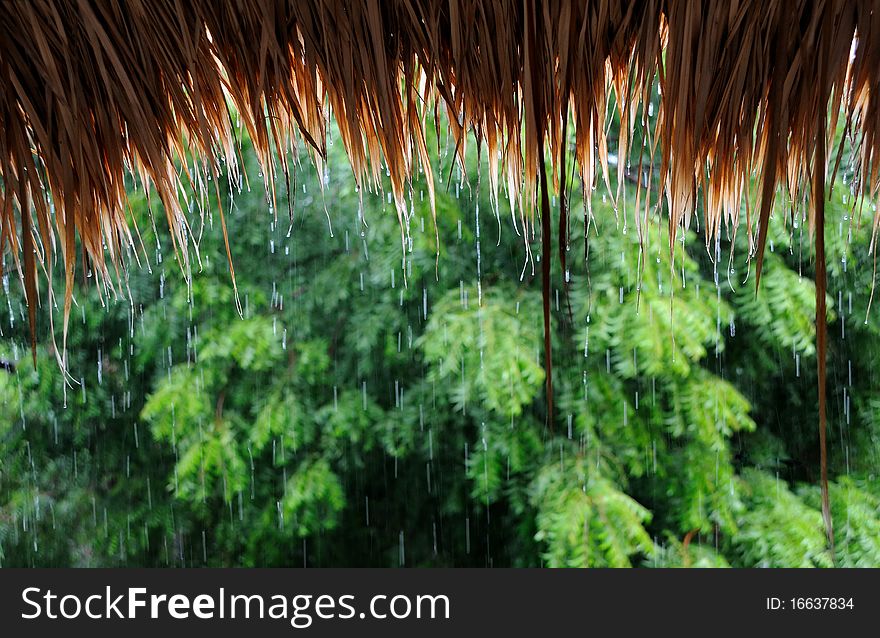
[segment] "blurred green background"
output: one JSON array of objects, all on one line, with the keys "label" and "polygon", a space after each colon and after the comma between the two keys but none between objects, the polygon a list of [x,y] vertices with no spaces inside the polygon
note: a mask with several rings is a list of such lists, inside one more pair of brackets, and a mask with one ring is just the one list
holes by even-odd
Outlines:
[{"label": "blurred green background", "polygon": [[[243,143],[250,188],[220,181],[241,309],[237,310],[215,201],[192,206],[191,282],[176,258],[160,211],[132,186],[133,210],[146,246],[115,292],[97,289],[92,278],[79,276],[68,338],[68,385],[55,360],[48,317],[53,312],[60,346],[60,308],[42,307],[36,371],[30,361],[27,315],[11,258],[5,258],[0,357],[19,361],[15,373],[0,373],[0,566],[676,566],[815,567],[880,565],[880,485],[877,480],[880,394],[873,364],[880,354],[880,317],[867,309],[872,290],[871,204],[851,201],[845,160],[826,214],[829,269],[829,450],[836,553],[827,551],[820,512],[812,244],[803,218],[791,219],[791,203],[778,196],[759,295],[745,229],[708,247],[698,222],[682,238],[671,261],[665,217],[637,226],[632,158],[616,205],[602,184],[573,187],[568,276],[553,255],[554,422],[545,424],[540,263],[530,263],[525,244],[539,257],[541,236],[525,238],[503,195],[498,206],[488,194],[487,161],[472,144],[464,171],[452,161],[455,145],[437,138],[437,243],[424,180],[413,180],[404,245],[388,186],[375,192],[358,191],[340,143],[330,144],[327,168],[319,175],[302,151],[290,186],[277,184],[277,211],[269,204],[252,151]],[[586,248],[583,191],[592,195]]]}]

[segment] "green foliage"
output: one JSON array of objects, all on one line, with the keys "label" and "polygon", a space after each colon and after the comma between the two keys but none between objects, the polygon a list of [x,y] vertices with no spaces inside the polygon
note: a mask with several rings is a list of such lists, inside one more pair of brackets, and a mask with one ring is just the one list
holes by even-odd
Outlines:
[{"label": "green foliage", "polygon": [[739,532],[730,538],[737,564],[744,566],[773,567],[828,567],[832,565],[830,553],[826,547],[820,511],[809,507],[792,492],[785,483],[765,473],[753,470],[745,470],[741,477],[747,508],[739,518]]},{"label": "green foliage", "polygon": [[539,342],[541,331],[539,304],[532,294],[514,302],[514,296],[502,289],[488,289],[481,301],[475,289],[448,292],[436,305],[424,336],[420,342],[427,363],[432,366],[432,380],[439,383],[450,384],[457,408],[466,412],[467,404],[479,401],[486,409],[507,418],[516,417],[534,400],[544,380],[544,372],[535,355],[535,344]]},{"label": "green foliage", "polygon": [[554,462],[540,470],[532,487],[532,501],[537,510],[537,539],[546,545],[542,557],[549,567],[629,567],[634,555],[650,556],[655,548],[644,526],[650,519],[649,511],[620,490],[608,480],[601,477],[592,478],[585,462],[577,459],[569,470]]},{"label": "green foliage", "polygon": [[773,253],[765,253],[764,272],[760,283],[762,292],[757,295],[752,286],[742,285],[737,288],[736,294],[737,308],[740,318],[755,328],[749,337],[760,339],[766,346],[786,348],[810,357],[815,356],[815,315],[816,309],[815,288],[812,282],[785,267],[784,259]]},{"label": "green foliage", "polygon": [[644,564],[650,567],[675,568],[726,568],[730,566],[726,558],[710,547],[695,543],[688,543],[669,536],[665,545],[655,551],[653,558]]},{"label": "green foliage", "polygon": [[290,521],[299,536],[307,536],[316,532],[331,530],[336,527],[338,513],[343,509],[345,502],[343,487],[338,477],[332,470],[326,460],[320,459],[314,462],[303,463],[289,480],[286,492],[280,507],[285,519]]},{"label": "green foliage", "polygon": [[[880,510],[880,497],[868,491],[867,486],[850,477],[842,477],[836,482],[831,484],[829,491],[831,500],[835,542],[834,547],[836,564],[842,567],[873,567],[880,564],[880,520],[877,515]],[[819,490],[812,486],[804,487],[799,492],[812,508],[821,508],[821,499]]]},{"label": "green foliage", "polygon": [[[230,279],[222,232],[210,199],[194,225],[201,260],[182,270],[173,257],[169,236],[149,222],[146,199],[140,195],[133,210],[144,236],[147,269],[129,269],[130,302],[78,284],[68,343],[69,383],[59,373],[44,320],[36,370],[29,365],[26,311],[5,265],[8,304],[0,317],[0,357],[20,361],[14,375],[0,371],[0,565],[445,565],[726,567],[880,565],[880,502],[875,482],[880,438],[880,402],[874,364],[880,357],[880,319],[867,309],[873,286],[869,227],[858,226],[842,188],[828,202],[829,420],[835,555],[826,549],[817,486],[815,310],[811,246],[802,220],[785,219],[791,203],[780,201],[772,221],[760,292],[756,296],[746,233],[707,249],[700,230],[683,231],[671,252],[665,216],[636,226],[628,189],[616,206],[596,191],[586,245],[584,222],[573,217],[565,278],[553,254],[552,309],[555,415],[547,421],[539,263],[528,260],[520,225],[514,230],[476,178],[487,166],[471,149],[464,171],[452,165],[440,139],[437,174],[450,176],[448,189],[437,192],[436,233],[424,182],[415,178],[408,200],[404,246],[386,182],[372,192],[356,191],[339,145],[332,145],[326,175],[315,176],[304,154],[291,194],[277,189],[279,211],[271,210],[260,185],[238,192],[221,181],[241,312]],[[250,177],[260,174],[251,150],[244,147]],[[530,232],[527,242],[535,259],[541,244]]]}]

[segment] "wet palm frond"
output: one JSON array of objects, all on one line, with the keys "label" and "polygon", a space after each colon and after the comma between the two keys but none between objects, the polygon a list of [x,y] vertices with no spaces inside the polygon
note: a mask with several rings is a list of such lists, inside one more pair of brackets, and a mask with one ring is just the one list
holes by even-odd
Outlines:
[{"label": "wet palm frond", "polygon": [[[661,93],[650,148],[661,166],[659,190],[667,200],[672,233],[690,219],[702,192],[710,240],[725,222],[736,226],[751,176],[760,175],[755,219],[746,219],[760,267],[767,218],[776,188],[782,185],[796,202],[809,192],[819,139],[829,139],[837,118],[818,131],[818,112],[844,113],[849,137],[856,140],[857,188],[875,198],[880,187],[880,100],[880,1],[743,0],[735,2],[585,0],[541,3],[518,0],[235,0],[231,2],[147,0],[11,0],[3,3],[4,18],[0,27],[0,165],[1,249],[9,248],[33,298],[38,294],[37,271],[58,253],[66,264],[68,297],[80,238],[85,263],[111,291],[119,258],[136,245],[125,212],[125,177],[130,173],[159,201],[182,257],[187,258],[191,189],[205,198],[213,187],[205,177],[226,171],[234,183],[239,179],[236,118],[254,141],[270,192],[280,172],[288,173],[291,147],[303,139],[322,163],[330,114],[335,118],[356,175],[362,186],[376,185],[387,168],[401,217],[409,179],[421,168],[433,184],[425,131],[444,107],[458,152],[464,154],[467,133],[472,131],[488,151],[493,197],[505,190],[528,235],[533,235],[540,146],[545,145],[557,188],[566,144],[563,134],[569,121],[575,137],[574,157],[585,185],[608,173],[608,104],[615,103],[621,124],[617,155],[626,158],[636,124],[649,125],[646,105],[656,80]],[[613,194],[622,190],[623,171],[618,171],[618,185],[607,184]],[[818,82],[820,63],[827,69],[827,82]]]}]

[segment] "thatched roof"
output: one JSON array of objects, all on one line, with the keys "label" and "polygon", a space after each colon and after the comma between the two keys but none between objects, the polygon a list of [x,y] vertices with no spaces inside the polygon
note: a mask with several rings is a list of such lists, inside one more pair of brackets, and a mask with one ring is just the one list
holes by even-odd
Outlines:
[{"label": "thatched roof", "polygon": [[[488,149],[491,185],[497,202],[500,183],[524,220],[542,208],[543,248],[550,253],[549,187],[565,192],[565,154],[572,151],[585,184],[592,184],[602,165],[607,176],[609,103],[618,110],[621,126],[618,155],[625,158],[635,125],[648,121],[645,106],[655,81],[663,94],[649,144],[661,168],[658,187],[667,202],[672,233],[690,218],[701,196],[710,240],[724,220],[736,228],[743,205],[759,272],[769,215],[777,186],[786,187],[795,201],[810,200],[811,220],[821,230],[829,141],[841,112],[857,156],[855,188],[862,194],[877,196],[880,172],[880,0],[558,0],[70,0],[5,1],[0,22],[0,252],[9,248],[24,282],[33,326],[38,298],[38,275],[60,254],[66,270],[65,333],[79,236],[84,258],[108,286],[123,254],[138,252],[126,211],[125,175],[130,172],[156,193],[183,259],[188,249],[187,190],[203,194],[217,185],[205,178],[211,172],[239,172],[232,107],[253,141],[270,188],[287,170],[287,151],[296,140],[305,140],[321,164],[331,112],[361,184],[379,181],[386,164],[400,216],[410,176],[423,169],[433,202],[433,179],[424,129],[439,122],[438,109],[444,109],[461,153],[469,131]],[[824,353],[824,242],[817,233],[820,349]],[[646,220],[652,189],[639,186]],[[824,391],[820,393],[820,421],[824,438]],[[544,258],[544,284],[549,284],[550,258]],[[820,388],[824,389],[824,356],[820,356]],[[567,130],[574,131],[574,147],[567,149]],[[752,176],[758,176],[757,192],[749,192]],[[568,223],[563,196],[561,225]],[[179,161],[191,152],[199,162]]]}]

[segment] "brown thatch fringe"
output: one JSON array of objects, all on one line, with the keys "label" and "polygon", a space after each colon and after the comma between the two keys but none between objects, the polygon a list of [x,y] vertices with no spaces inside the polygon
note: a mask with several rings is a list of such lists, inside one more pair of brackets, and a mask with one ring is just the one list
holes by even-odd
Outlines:
[{"label": "brown thatch fringe", "polygon": [[0,30],[0,254],[8,247],[26,289],[32,330],[39,296],[38,268],[48,273],[59,252],[65,268],[64,335],[71,306],[77,234],[86,260],[107,293],[116,294],[122,258],[138,251],[125,211],[125,178],[130,172],[162,207],[180,260],[189,260],[188,192],[196,192],[200,210],[208,200],[208,178],[224,171],[235,184],[240,178],[234,118],[238,117],[253,141],[272,198],[278,170],[289,180],[288,154],[298,137],[308,144],[319,167],[324,159],[328,116],[331,110],[361,187],[377,185],[386,165],[400,219],[410,178],[422,168],[433,204],[435,188],[423,129],[431,108],[445,107],[459,154],[464,155],[468,132],[488,147],[490,182],[495,203],[504,182],[512,209],[518,211],[527,246],[535,231],[534,215],[543,146],[548,146],[554,186],[563,184],[567,123],[574,134],[574,157],[587,191],[601,168],[608,189],[622,193],[624,170],[613,187],[608,181],[607,106],[613,98],[622,124],[617,153],[624,165],[636,124],[648,124],[647,106],[655,80],[663,94],[649,148],[660,153],[659,191],[668,203],[671,249],[678,227],[689,223],[702,188],[709,242],[724,222],[736,226],[754,175],[760,182],[757,229],[746,219],[760,278],[768,219],[778,185],[797,202],[811,189],[810,176],[824,175],[813,187],[812,222],[822,222],[826,143],[843,111],[848,138],[855,148],[857,195],[878,196],[880,172],[880,0],[576,0],[553,2],[522,0],[54,0],[4,1]]}]

